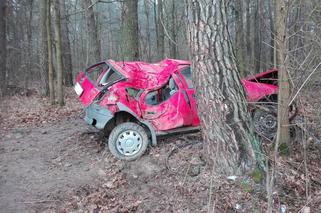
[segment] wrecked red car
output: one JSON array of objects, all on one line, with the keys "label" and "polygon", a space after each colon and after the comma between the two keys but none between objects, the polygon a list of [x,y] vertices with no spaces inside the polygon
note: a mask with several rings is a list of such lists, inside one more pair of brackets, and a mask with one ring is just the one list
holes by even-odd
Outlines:
[{"label": "wrecked red car", "polygon": [[[85,121],[89,124],[108,133],[108,145],[111,152],[114,156],[124,160],[134,160],[141,156],[145,151],[149,144],[156,145],[158,136],[174,133],[178,133],[194,131],[199,129],[200,121],[197,111],[197,106],[195,96],[195,91],[193,87],[191,65],[189,61],[167,59],[158,63],[152,64],[141,62],[116,62],[112,60],[108,60],[94,65],[84,70],[77,76],[74,88],[85,108]],[[247,93],[247,99],[249,103],[256,102],[275,96],[278,90],[277,81],[277,70],[270,70],[261,74],[241,80]],[[268,125],[270,130],[276,127],[276,119],[270,118],[262,128],[265,129]]]}]

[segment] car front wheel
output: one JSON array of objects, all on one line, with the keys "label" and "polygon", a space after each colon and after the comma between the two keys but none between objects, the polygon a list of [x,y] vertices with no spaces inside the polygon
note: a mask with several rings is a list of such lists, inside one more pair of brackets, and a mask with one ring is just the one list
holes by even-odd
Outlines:
[{"label": "car front wheel", "polygon": [[142,156],[145,152],[147,148],[148,144],[148,135],[143,127],[136,123],[130,122],[125,122],[127,123],[122,123],[116,126],[112,131],[109,136],[108,142],[108,146],[112,154],[116,157],[120,159],[130,161],[135,160]]}]

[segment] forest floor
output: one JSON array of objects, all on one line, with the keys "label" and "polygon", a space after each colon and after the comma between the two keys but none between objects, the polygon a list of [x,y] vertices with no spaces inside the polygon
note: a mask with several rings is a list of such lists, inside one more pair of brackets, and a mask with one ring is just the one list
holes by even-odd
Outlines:
[{"label": "forest floor", "polygon": [[[267,205],[266,193],[264,179],[260,179],[257,174],[250,174],[240,177],[236,176],[227,177],[211,173],[201,157],[201,151],[202,145],[199,134],[172,137],[161,139],[159,145],[150,149],[141,159],[133,162],[123,162],[115,159],[105,147],[103,136],[95,129],[85,124],[81,117],[82,107],[71,89],[67,89],[66,107],[53,107],[48,104],[48,100],[39,96],[35,93],[28,97],[19,95],[15,95],[1,102],[0,123],[0,212],[159,212],[210,212],[214,209],[218,212],[265,212]],[[281,157],[277,164],[279,168],[276,178],[276,185],[273,191],[274,209],[286,208],[288,212],[297,212],[305,206],[310,207],[312,212],[318,212],[321,208],[321,149],[319,144],[311,142],[307,146],[307,168],[304,167],[304,154],[301,143],[296,144],[290,156]],[[194,141],[194,145],[178,149],[174,147]],[[265,149],[271,149],[272,145],[268,145]]]}]

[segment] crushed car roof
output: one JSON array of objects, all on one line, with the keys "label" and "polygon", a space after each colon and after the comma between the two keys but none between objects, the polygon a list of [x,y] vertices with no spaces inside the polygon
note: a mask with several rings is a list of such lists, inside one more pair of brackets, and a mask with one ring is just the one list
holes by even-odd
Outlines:
[{"label": "crushed car roof", "polygon": [[149,63],[137,61],[131,62],[116,62],[112,60],[108,60],[107,63],[111,65],[125,77],[126,77],[128,82],[137,88],[142,89],[149,89],[158,88],[165,84],[169,79],[171,74],[177,70],[178,66],[187,65],[191,64],[189,61],[172,59],[166,59],[162,61],[157,63]]}]

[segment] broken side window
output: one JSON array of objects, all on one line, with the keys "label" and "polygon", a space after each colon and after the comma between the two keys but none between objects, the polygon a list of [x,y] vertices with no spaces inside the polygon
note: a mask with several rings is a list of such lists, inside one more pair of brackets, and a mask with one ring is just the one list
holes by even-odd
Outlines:
[{"label": "broken side window", "polygon": [[152,91],[147,94],[145,98],[145,103],[149,105],[157,105],[167,100],[171,97],[178,91],[178,87],[174,79],[172,78],[170,78],[170,79],[166,85],[161,88],[157,90]]},{"label": "broken side window", "polygon": [[86,68],[86,74],[90,80],[96,83],[98,83],[100,79],[102,74],[108,69],[108,65],[105,63],[100,63],[98,64],[88,68],[87,70]]},{"label": "broken side window", "polygon": [[181,73],[184,77],[186,82],[189,89],[192,89],[193,87],[192,75],[192,71],[190,66],[186,67],[181,70]]},{"label": "broken side window", "polygon": [[153,91],[149,93],[145,96],[145,100],[146,104],[151,105],[158,105],[159,103],[158,94],[158,90],[154,90],[156,91]]},{"label": "broken side window", "polygon": [[138,100],[140,95],[141,95],[142,91],[142,90],[137,89],[129,87],[125,89],[127,90],[126,91],[129,96],[137,100]]},{"label": "broken side window", "polygon": [[99,85],[102,86],[108,85],[109,84],[113,82],[115,82],[121,79],[121,75],[116,72],[111,68],[109,68],[101,78],[99,81]]}]

